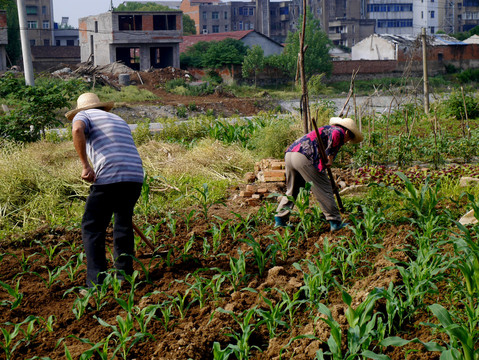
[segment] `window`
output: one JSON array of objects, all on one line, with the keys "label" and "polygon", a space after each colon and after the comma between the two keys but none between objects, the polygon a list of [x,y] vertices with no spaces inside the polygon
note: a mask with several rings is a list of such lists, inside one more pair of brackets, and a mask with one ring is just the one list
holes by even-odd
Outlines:
[{"label": "window", "polygon": [[243,30],[243,22],[241,21],[239,21],[239,30]]},{"label": "window", "polygon": [[275,16],[276,14],[276,10],[274,9],[270,9],[270,16]]},{"label": "window", "polygon": [[44,29],[49,29],[50,27],[50,21],[48,20],[43,20],[42,27]]},{"label": "window", "polygon": [[249,8],[249,16],[253,16],[254,14],[254,8],[250,7],[252,8]]},{"label": "window", "polygon": [[280,10],[280,15],[288,15],[289,13],[289,8],[287,7],[280,7],[279,12]]},{"label": "window", "polygon": [[225,25],[224,27],[224,31],[227,32],[229,31],[229,29],[228,25]]},{"label": "window", "polygon": [[176,15],[153,15],[153,30],[176,30]]},{"label": "window", "polygon": [[207,13],[208,12],[204,11],[203,10],[202,15],[203,20],[207,20]]},{"label": "window", "polygon": [[433,18],[435,18],[435,11],[431,11],[430,13],[430,17]]},{"label": "window", "polygon": [[394,3],[390,4],[368,4],[367,7],[367,11],[370,12],[412,12],[413,10],[413,4],[411,3],[406,3],[402,4],[398,3]]},{"label": "window", "polygon": [[215,33],[219,33],[219,26],[217,25],[213,25],[212,28],[212,32]]},{"label": "window", "polygon": [[29,15],[37,15],[38,13],[38,7],[36,6],[26,6],[26,14]]},{"label": "window", "polygon": [[56,40],[56,46],[61,46],[60,40]]},{"label": "window", "polygon": [[219,19],[219,13],[217,12],[212,12],[212,19]]},{"label": "window", "polygon": [[48,39],[44,39],[43,42],[44,47],[45,46],[49,46],[50,44],[50,40]]},{"label": "window", "polygon": [[119,47],[117,48],[116,49],[116,61],[122,61],[128,66],[134,70],[140,70],[140,48],[136,47],[129,48],[125,47]]},{"label": "window", "polygon": [[74,46],[74,40],[67,40],[66,43],[67,46]]},{"label": "window", "polygon": [[430,27],[430,31],[432,35],[433,34],[435,33],[435,27]]},{"label": "window", "polygon": [[37,21],[28,21],[27,24],[28,29],[37,29],[38,27],[38,25]]},{"label": "window", "polygon": [[224,13],[224,19],[227,20],[228,18],[228,13],[226,10]]},{"label": "window", "polygon": [[422,10],[421,12],[421,19],[425,18],[424,17],[424,14]]},{"label": "window", "polygon": [[95,21],[94,23],[95,33],[98,33],[98,21]]},{"label": "window", "polygon": [[142,16],[140,15],[119,15],[119,30],[121,31],[142,30]]},{"label": "window", "polygon": [[233,8],[233,14],[235,17],[237,13],[237,9],[235,8]]},{"label": "window", "polygon": [[42,14],[45,15],[47,14],[47,7],[46,6],[42,6]]},{"label": "window", "polygon": [[233,30],[236,31],[237,30],[237,26],[236,21],[233,25]]},{"label": "window", "polygon": [[207,25],[203,25],[202,32],[203,34],[207,34]]},{"label": "window", "polygon": [[31,41],[30,39],[30,44],[31,46],[35,46],[36,44],[35,40],[33,38]]}]

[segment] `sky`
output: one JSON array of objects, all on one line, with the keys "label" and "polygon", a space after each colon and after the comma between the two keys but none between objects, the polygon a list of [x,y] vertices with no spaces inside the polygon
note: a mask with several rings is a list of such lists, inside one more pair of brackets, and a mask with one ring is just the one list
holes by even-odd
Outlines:
[{"label": "sky", "polygon": [[[54,21],[60,24],[62,17],[69,17],[69,25],[78,28],[78,19],[90,15],[95,15],[109,11],[111,3],[111,0],[53,0],[53,5]],[[113,6],[117,6],[125,1],[123,0],[113,0]]]}]

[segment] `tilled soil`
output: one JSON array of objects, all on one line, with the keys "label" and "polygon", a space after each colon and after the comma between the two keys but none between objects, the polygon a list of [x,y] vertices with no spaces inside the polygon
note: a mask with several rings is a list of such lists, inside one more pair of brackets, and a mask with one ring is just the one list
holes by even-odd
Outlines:
[{"label": "tilled soil", "polygon": [[[69,278],[67,269],[61,272],[57,279],[49,283],[49,272],[66,264],[70,258],[82,251],[80,230],[45,226],[25,238],[0,244],[0,281],[13,287],[18,286],[23,298],[19,306],[11,311],[10,304],[14,300],[4,288],[0,289],[0,324],[10,330],[33,314],[38,320],[34,326],[35,335],[26,341],[21,333],[13,339],[13,344],[19,341],[10,359],[26,359],[37,358],[65,359],[66,350],[75,359],[109,337],[109,358],[117,348],[116,358],[139,359],[213,359],[213,343],[218,342],[223,350],[228,344],[236,342],[227,334],[242,333],[233,316],[218,309],[234,312],[239,320],[244,312],[255,307],[268,309],[260,294],[276,303],[282,300],[279,291],[283,291],[291,297],[301,289],[304,277],[294,264],[308,258],[313,259],[323,248],[326,238],[332,246],[337,246],[343,238],[352,236],[351,230],[344,229],[336,233],[330,233],[328,224],[323,220],[293,248],[285,259],[278,256],[274,265],[270,259],[262,276],[258,275],[258,268],[251,254],[251,247],[239,239],[257,239],[264,251],[271,242],[269,236],[278,233],[284,235],[286,229],[274,229],[271,217],[250,223],[251,228],[241,228],[241,222],[274,207],[276,202],[255,207],[246,206],[243,200],[236,196],[238,189],[233,189],[227,203],[214,205],[208,209],[206,221],[201,212],[206,208],[187,209],[177,221],[175,235],[163,218],[153,216],[146,221],[141,219],[134,220],[156,244],[161,252],[155,254],[138,239],[135,268],[139,273],[134,290],[134,314],[139,317],[142,309],[185,295],[185,313],[183,319],[175,306],[171,307],[171,320],[158,310],[144,332],[149,335],[135,341],[140,331],[138,323],[133,319],[133,328],[125,337],[126,349],[119,346],[119,320],[127,318],[125,309],[132,286],[125,280],[116,300],[111,286],[99,305],[91,298],[84,314],[77,319],[74,313],[75,306],[82,298],[79,292],[85,281],[85,263],[81,264],[77,275]],[[277,336],[270,338],[266,325],[260,325],[253,332],[249,340],[251,359],[279,359],[281,352],[288,359],[313,359],[318,349],[328,350],[325,344],[329,336],[329,327],[317,317],[319,313],[302,305],[296,313],[292,328],[280,323],[277,329]],[[412,226],[387,224],[379,230],[381,247],[371,247],[363,256],[363,264],[356,274],[342,281],[338,273],[333,274],[353,298],[354,306],[360,304],[375,287],[387,288],[391,282],[396,283],[400,280],[399,271],[388,269],[392,264],[388,257],[407,260],[404,250]],[[218,284],[215,297],[211,287],[202,289],[192,286],[198,278],[213,279],[221,273],[230,271],[230,259],[237,259],[240,250],[246,255],[246,271],[236,291],[228,280]],[[337,287],[332,287],[322,301],[332,312],[333,317],[341,324],[344,334],[348,330],[345,314],[347,308]],[[416,344],[400,348],[391,347],[381,350],[394,360],[403,360],[410,349],[420,349],[408,354],[407,359],[439,359],[439,353],[422,352],[421,345]],[[399,336],[406,338],[418,337],[425,342],[431,340],[431,331],[418,324],[428,319],[420,312],[413,322],[405,324]],[[204,241],[213,246],[212,225],[225,223],[239,225],[237,240],[225,230],[216,250],[205,255]],[[271,193],[284,191],[284,183],[270,183]],[[192,210],[197,211],[197,216],[187,224],[184,216]],[[313,334],[320,340],[301,338],[292,342],[293,337]],[[47,329],[45,320],[53,316],[52,332]],[[205,294],[204,304],[198,300],[201,289]],[[185,247],[193,236],[195,240],[187,252]],[[111,249],[111,228],[108,234],[107,244]],[[378,311],[384,304],[379,300],[375,307]],[[259,322],[257,314],[251,323]],[[6,359],[5,354],[0,354],[0,359]],[[343,342],[344,352],[348,346]],[[292,218],[293,224],[299,220]]]}]

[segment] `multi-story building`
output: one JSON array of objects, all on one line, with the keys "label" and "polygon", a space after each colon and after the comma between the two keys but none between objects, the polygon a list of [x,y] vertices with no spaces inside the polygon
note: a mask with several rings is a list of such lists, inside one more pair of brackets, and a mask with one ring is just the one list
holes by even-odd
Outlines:
[{"label": "multi-story building", "polygon": [[459,13],[461,24],[461,31],[467,31],[478,25],[479,25],[479,0],[464,0],[457,5],[463,4],[462,9]]},{"label": "multi-story building", "polygon": [[53,17],[53,0],[25,0],[28,34],[31,46],[49,46],[53,45],[54,34],[53,33],[54,28]]},{"label": "multi-story building", "polygon": [[194,20],[196,28],[198,34],[207,34],[234,31],[255,30],[279,42],[283,42],[286,38],[290,25],[289,7],[290,1],[274,2],[267,0],[262,0],[246,2],[242,1],[232,1],[228,2],[212,1],[183,0],[180,9]]},{"label": "multi-story building", "polygon": [[102,14],[79,19],[79,24],[81,55],[81,61],[85,62],[91,60],[94,65],[106,65],[118,61],[122,61],[128,66],[135,70],[146,70],[150,68],[161,68],[171,66],[179,68],[179,44],[182,40],[182,11],[142,12],[119,12],[111,11]]}]

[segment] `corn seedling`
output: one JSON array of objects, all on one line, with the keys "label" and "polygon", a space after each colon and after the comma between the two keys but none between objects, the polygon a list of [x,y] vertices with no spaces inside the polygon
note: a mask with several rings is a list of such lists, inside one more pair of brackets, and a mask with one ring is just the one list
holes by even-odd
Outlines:
[{"label": "corn seedling", "polygon": [[197,212],[197,211],[193,209],[194,210],[192,210],[186,214],[182,216],[181,216],[184,222],[186,227],[186,231],[189,232],[190,228],[191,220],[196,216]]},{"label": "corn seedling", "polygon": [[84,270],[86,269],[80,270],[80,268],[84,263],[85,255],[84,251],[79,253],[75,255],[72,255],[67,263],[63,268],[66,272],[69,279],[72,283],[82,271],[86,271]]},{"label": "corn seedling", "polygon": [[[73,335],[68,336],[74,338],[85,344],[91,345],[90,349],[89,349],[82,353],[79,360],[86,360],[92,358],[95,354],[98,355],[99,359],[104,360],[111,360],[115,359],[115,355],[112,355],[112,357],[109,357],[109,343],[111,335],[95,343],[87,339],[83,338],[79,338]],[[65,353],[67,360],[73,360],[73,358],[68,358],[67,353],[69,354],[68,347],[64,344],[65,349]]]},{"label": "corn seedling", "polygon": [[96,310],[100,311],[102,307],[108,303],[106,300],[108,296],[108,291],[114,277],[111,273],[109,273],[101,284],[98,284],[94,287],[95,291],[93,291],[92,297],[95,303],[95,306]]},{"label": "corn seedling", "polygon": [[[133,255],[129,255],[141,268],[145,277],[145,282],[149,284],[153,283],[152,282],[151,277],[151,267],[155,258],[156,257],[151,257],[148,263],[148,266],[145,266],[145,264]],[[157,263],[157,265],[155,267],[159,265]]]},{"label": "corn seedling", "polygon": [[233,291],[237,291],[239,285],[245,280],[246,276],[246,261],[244,253],[238,248],[238,255],[239,253],[238,259],[231,257],[229,262],[230,268],[230,272],[226,276],[230,281],[230,282],[233,287]]},{"label": "corn seedling", "polygon": [[195,243],[195,235],[194,232],[186,243],[185,243],[181,256],[183,260],[184,261],[189,258],[193,256],[189,254],[189,253]]},{"label": "corn seedling", "polygon": [[189,290],[186,290],[184,294],[182,296],[179,292],[175,295],[177,296],[167,295],[170,299],[172,304],[176,307],[179,313],[181,321],[185,318],[186,312],[188,310],[192,303],[188,302],[188,298]]},{"label": "corn seedling", "polygon": [[270,338],[274,338],[277,336],[276,332],[277,326],[287,326],[288,324],[282,319],[286,312],[287,311],[285,307],[287,304],[284,302],[278,302],[275,304],[269,299],[267,297],[261,296],[264,302],[265,302],[269,309],[265,310],[266,309],[257,308],[256,313],[263,318],[263,321],[266,325],[268,329]]},{"label": "corn seedling", "polygon": [[2,327],[0,329],[3,335],[3,340],[0,340],[0,345],[5,355],[5,359],[8,360],[13,359],[13,354],[17,348],[21,343],[25,341],[24,337],[15,341],[18,335],[22,333],[22,327],[25,322],[15,324],[11,323],[4,324],[10,327],[11,326],[10,332],[7,328]]},{"label": "corn seedling", "polygon": [[207,237],[203,237],[202,252],[202,254],[205,258],[208,255],[210,250],[211,250],[211,246],[208,241]]},{"label": "corn seedling", "polygon": [[48,275],[46,279],[45,279],[38,274],[35,275],[37,275],[42,279],[45,284],[47,288],[49,288],[55,283],[56,283],[62,272],[66,267],[67,266],[57,267],[51,270],[48,266],[41,266],[46,269]]},{"label": "corn seedling", "polygon": [[308,268],[308,272],[305,272],[300,264],[294,262],[293,266],[297,269],[303,272],[303,276],[304,284],[301,289],[305,292],[307,299],[313,304],[317,303],[319,299],[328,294],[329,289],[332,285],[337,284],[333,276],[335,269],[332,263],[332,249],[327,238],[325,238],[323,244],[323,250],[319,250],[314,262],[308,259],[304,260],[303,263]]},{"label": "corn seedling", "polygon": [[13,287],[4,282],[0,281],[0,286],[3,287],[14,300],[13,301],[9,300],[2,300],[0,303],[1,306],[10,306],[11,311],[20,305],[23,298],[23,293],[19,292],[20,282],[21,279],[18,279],[16,285]]},{"label": "corn seedling", "polygon": [[251,234],[246,234],[249,240],[243,239],[245,240],[239,240],[251,246],[254,259],[258,268],[258,273],[259,277],[262,277],[266,269],[267,263],[271,259],[274,267],[277,248],[275,245],[270,245],[266,248],[264,252],[262,251],[261,246],[254,238]]},{"label": "corn seedling", "polygon": [[441,199],[438,195],[440,187],[440,181],[438,180],[434,186],[430,186],[429,181],[429,176],[425,181],[425,182],[420,189],[417,189],[411,181],[401,172],[396,172],[397,176],[404,182],[405,188],[405,192],[394,189],[397,195],[405,201],[405,210],[412,211],[418,222],[422,222],[432,216],[436,214],[436,207]]},{"label": "corn seedling", "polygon": [[209,209],[213,206],[217,204],[225,204],[221,201],[216,201],[212,200],[210,194],[209,190],[208,185],[207,183],[203,183],[202,188],[193,188],[197,191],[197,195],[191,194],[193,195],[189,195],[198,202],[201,207],[201,211],[206,221],[208,219],[208,215]]},{"label": "corn seedling", "polygon": [[133,319],[131,313],[127,313],[125,319],[118,315],[116,318],[117,326],[108,324],[107,322],[96,316],[93,317],[103,326],[108,328],[112,330],[112,331],[108,337],[116,337],[116,342],[117,346],[113,351],[113,355],[116,355],[119,351],[123,359],[128,359],[128,355],[134,345],[144,338],[146,336],[151,336],[151,334],[147,334],[136,332],[133,325]]},{"label": "corn seedling", "polygon": [[230,347],[226,347],[225,349],[221,349],[221,344],[217,342],[214,342],[213,347],[213,360],[228,360],[233,351]]},{"label": "corn seedling", "polygon": [[291,298],[285,290],[277,290],[281,295],[282,299],[281,303],[285,305],[285,310],[286,310],[288,314],[289,324],[290,327],[293,327],[296,312],[300,309],[301,305],[307,301],[305,300],[299,300],[301,294],[301,290],[299,290],[292,295],[292,297]]},{"label": "corn seedling", "polygon": [[72,311],[75,316],[75,317],[78,321],[83,315],[86,311],[88,306],[89,306],[89,301],[91,297],[92,297],[95,290],[94,288],[90,288],[85,295],[86,296],[80,296],[75,299],[73,304]]},{"label": "corn seedling", "polygon": [[376,234],[377,230],[382,224],[386,222],[386,220],[382,209],[375,209],[371,207],[362,206],[362,212],[364,217],[362,222],[367,240],[372,241]]},{"label": "corn seedling", "polygon": [[166,221],[166,224],[171,233],[172,237],[175,237],[176,235],[177,219],[173,217],[173,212],[169,212],[167,213],[168,221]]},{"label": "corn seedling", "polygon": [[212,243],[213,253],[217,253],[221,244],[224,229],[229,225],[230,220],[225,221],[219,217],[215,217],[218,219],[218,227],[217,224],[213,224],[211,228],[207,232],[211,234],[212,236]]},{"label": "corn seedling", "polygon": [[[330,328],[331,334],[327,342],[329,349],[325,354],[330,356],[335,360],[352,360],[362,356],[372,356],[379,359],[375,354],[368,350],[370,345],[377,337],[375,329],[377,314],[373,314],[374,302],[381,296],[379,291],[370,294],[364,302],[355,309],[351,307],[352,298],[345,292],[343,292],[343,300],[349,306],[346,315],[349,327],[347,333],[347,348],[346,353],[342,353],[342,333],[340,325],[332,316],[331,312],[323,303],[318,303],[317,306],[320,313],[326,316],[326,318],[317,316],[316,321],[320,320],[326,323]],[[320,359],[324,359],[322,349],[317,356]]]},{"label": "corn seedling", "polygon": [[11,254],[16,258],[17,258],[19,264],[22,270],[22,273],[27,272],[28,272],[31,266],[30,262],[38,261],[36,260],[32,260],[38,253],[36,252],[27,256],[26,256],[24,251],[23,253],[22,251],[21,256],[19,259],[15,254]]},{"label": "corn seedling", "polygon": [[170,323],[172,319],[173,316],[172,311],[173,305],[174,304],[169,301],[165,301],[157,308],[160,310],[161,314],[161,318],[157,317],[156,318],[163,326],[166,332],[168,332]]},{"label": "corn seedling", "polygon": [[289,253],[293,247],[292,246],[293,240],[295,240],[290,232],[289,228],[285,228],[283,236],[279,231],[276,230],[274,234],[268,236],[277,246],[281,254],[281,258],[284,262],[286,260],[289,254]]},{"label": "corn seedling", "polygon": [[47,319],[41,318],[42,322],[43,322],[48,332],[50,332],[50,333],[54,331],[54,327],[53,329],[56,319],[57,318],[53,315],[50,315]]},{"label": "corn seedling", "polygon": [[249,358],[250,352],[253,348],[260,350],[257,346],[252,346],[249,344],[249,340],[252,334],[256,329],[263,322],[254,323],[254,315],[256,312],[257,308],[255,307],[245,311],[239,316],[235,315],[234,312],[225,310],[221,308],[218,308],[217,311],[227,314],[231,315],[237,324],[240,328],[240,331],[232,331],[234,332],[227,335],[236,340],[236,344],[229,344],[228,346],[233,352],[238,360],[245,360]]},{"label": "corn seedling", "polygon": [[58,243],[54,245],[44,245],[42,242],[38,241],[34,241],[41,246],[44,252],[44,253],[49,261],[53,261],[60,253],[62,251],[58,251],[57,253],[57,249],[61,246],[61,243]]},{"label": "corn seedling", "polygon": [[[233,212],[232,213],[237,219],[236,228],[234,231],[235,234],[241,233],[245,234],[251,232],[253,232],[256,227],[256,217],[252,214],[247,214],[244,218],[241,214]],[[231,230],[230,228],[230,232],[231,234]],[[233,238],[236,239],[236,237]]]},{"label": "corn seedling", "polygon": [[[161,305],[152,305],[144,307],[142,310],[138,306],[133,309],[132,315],[136,321],[138,325],[140,332],[144,334],[149,334],[147,331],[147,327],[151,320],[156,316],[156,312],[160,306]],[[153,335],[150,336],[154,339]]]},{"label": "corn seedling", "polygon": [[208,289],[212,286],[212,280],[205,278],[201,277],[195,273],[193,276],[195,279],[195,283],[188,283],[187,280],[190,274],[186,277],[185,282],[189,287],[188,290],[193,301],[198,301],[200,308],[204,307],[209,297]]},{"label": "corn seedling", "polygon": [[[356,266],[360,255],[358,251],[350,248],[347,244],[343,246],[342,244],[334,247],[335,255],[335,264],[337,264],[339,271],[341,275],[342,284],[346,284],[348,278],[349,278],[356,273]],[[347,242],[347,240],[344,241]]]}]

